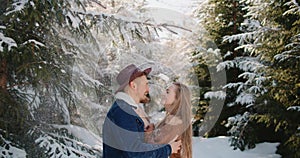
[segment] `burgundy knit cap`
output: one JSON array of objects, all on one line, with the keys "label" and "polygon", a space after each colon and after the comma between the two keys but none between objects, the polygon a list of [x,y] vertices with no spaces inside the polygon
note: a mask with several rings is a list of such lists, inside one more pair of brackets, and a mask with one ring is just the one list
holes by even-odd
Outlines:
[{"label": "burgundy knit cap", "polygon": [[119,92],[124,90],[124,89],[130,82],[139,77],[145,75],[147,76],[151,71],[153,69],[149,68],[148,68],[144,70],[143,71],[136,66],[137,65],[131,64],[127,66],[122,70],[120,71],[116,79],[119,85],[119,87],[115,93]]}]

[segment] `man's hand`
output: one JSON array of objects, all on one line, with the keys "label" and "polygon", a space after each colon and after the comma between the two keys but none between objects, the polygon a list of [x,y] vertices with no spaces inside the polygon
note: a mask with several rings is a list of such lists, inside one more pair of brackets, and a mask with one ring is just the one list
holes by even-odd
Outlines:
[{"label": "man's hand", "polygon": [[154,124],[152,123],[151,123],[145,127],[144,131],[146,132],[150,132],[154,130],[155,128]]}]

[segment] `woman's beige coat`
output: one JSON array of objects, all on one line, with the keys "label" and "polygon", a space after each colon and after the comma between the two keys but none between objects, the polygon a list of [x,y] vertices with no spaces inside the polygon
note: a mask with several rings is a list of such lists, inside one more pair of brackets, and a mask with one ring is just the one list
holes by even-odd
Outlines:
[{"label": "woman's beige coat", "polygon": [[[184,126],[181,120],[173,115],[167,115],[165,119],[156,126],[154,127],[156,127],[153,131],[147,132],[146,131],[145,138],[146,142],[156,144],[166,144],[172,141],[181,139],[181,136],[184,131]],[[181,158],[180,154],[180,150],[178,153],[179,154],[173,154],[169,157],[172,158]]]}]

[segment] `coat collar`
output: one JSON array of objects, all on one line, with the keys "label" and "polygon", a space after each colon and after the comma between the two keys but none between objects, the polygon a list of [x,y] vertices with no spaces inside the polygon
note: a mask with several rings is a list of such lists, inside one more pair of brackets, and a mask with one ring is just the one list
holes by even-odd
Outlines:
[{"label": "coat collar", "polygon": [[138,108],[138,106],[132,98],[126,93],[122,92],[118,92],[117,94],[116,92],[115,98],[118,99],[124,100],[126,102],[135,108]]}]

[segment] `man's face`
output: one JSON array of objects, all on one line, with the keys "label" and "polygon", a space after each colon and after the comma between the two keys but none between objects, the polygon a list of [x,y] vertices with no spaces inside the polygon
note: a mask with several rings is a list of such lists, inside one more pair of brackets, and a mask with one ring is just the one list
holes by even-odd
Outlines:
[{"label": "man's face", "polygon": [[137,87],[136,88],[136,95],[139,97],[140,103],[146,103],[150,101],[149,94],[149,87],[147,78],[144,74],[143,76],[136,78],[135,81]]}]

